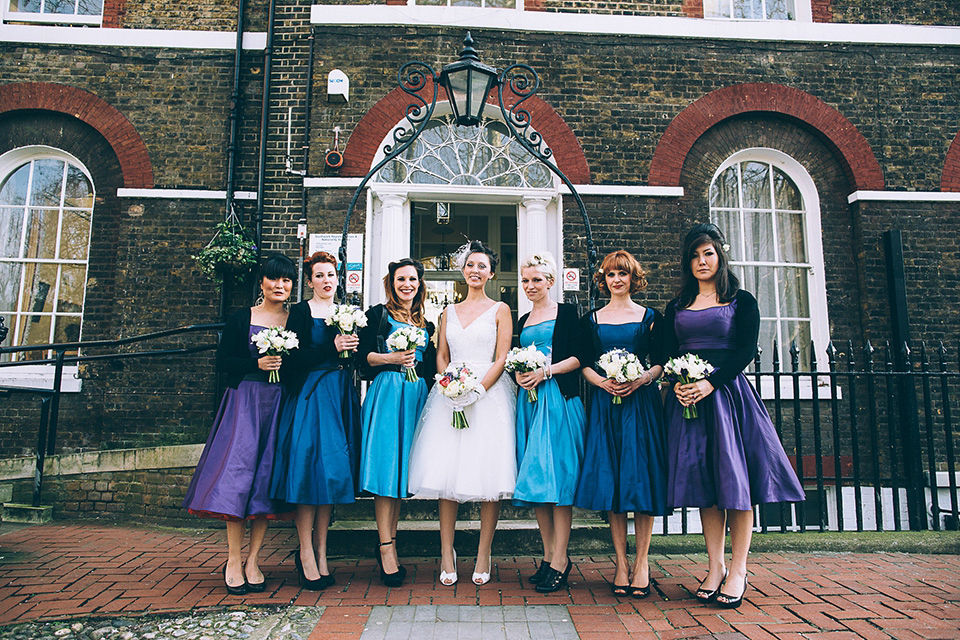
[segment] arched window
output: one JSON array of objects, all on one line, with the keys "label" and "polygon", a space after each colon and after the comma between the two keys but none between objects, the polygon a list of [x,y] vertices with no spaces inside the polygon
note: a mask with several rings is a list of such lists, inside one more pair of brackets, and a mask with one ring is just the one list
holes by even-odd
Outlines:
[{"label": "arched window", "polygon": [[820,363],[828,340],[828,326],[820,222],[819,200],[814,183],[804,168],[792,158],[776,150],[757,148],[741,151],[728,158],[716,172],[710,187],[710,219],[724,231],[730,246],[731,261],[744,289],[754,293],[758,300],[761,317],[760,342],[763,370],[771,370],[773,340],[777,341],[782,369],[790,370],[790,345],[794,340],[801,351],[801,368],[810,369],[810,342],[815,343]]},{"label": "arched window", "polygon": [[457,127],[450,117],[441,117],[431,121],[417,140],[399,157],[380,170],[377,181],[394,183],[471,185],[495,187],[549,188],[554,184],[550,170],[512,138],[503,122],[488,119],[480,127]]},{"label": "arched window", "polygon": [[[13,346],[76,341],[80,338],[95,192],[89,172],[75,157],[56,149],[36,146],[17,149],[0,156],[0,312],[11,332],[7,344]],[[46,352],[29,352],[20,358],[30,360],[48,357]]]}]

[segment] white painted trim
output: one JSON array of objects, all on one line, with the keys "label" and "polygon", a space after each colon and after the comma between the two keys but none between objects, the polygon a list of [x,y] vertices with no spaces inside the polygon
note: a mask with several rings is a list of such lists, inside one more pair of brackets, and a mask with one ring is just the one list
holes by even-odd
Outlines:
[{"label": "white painted trim", "polygon": [[[226,191],[222,190],[165,189],[159,188],[148,189],[118,188],[116,197],[125,198],[181,199],[195,199],[226,200]],[[247,192],[239,191],[234,193],[234,200],[257,200],[257,192]]]},{"label": "white painted trim", "polygon": [[[606,195],[648,197],[682,197],[684,193],[683,187],[643,186],[617,185],[590,185],[574,185],[580,195]],[[571,192],[566,185],[561,184],[559,193],[570,194]]]},{"label": "white painted trim", "polygon": [[[27,388],[53,389],[55,367],[51,365],[39,364],[41,365],[26,365],[0,368],[0,386]],[[61,377],[61,391],[67,393],[76,393],[81,391],[82,381],[78,376],[78,365],[64,365]]]},{"label": "white painted trim", "polygon": [[[836,43],[882,44],[931,46],[960,46],[960,27],[883,24],[806,23],[793,21],[743,21],[651,16],[632,16],[570,13],[523,12],[508,9],[484,9],[469,7],[455,7],[358,5],[312,5],[310,23],[318,25],[345,26],[419,26],[567,34],[571,33],[660,37],[693,38],[703,40],[737,40]],[[451,52],[450,60],[455,60],[455,52]],[[483,42],[478,46],[482,56]]]},{"label": "white painted trim", "polygon": [[99,27],[102,23],[102,14],[94,15],[58,14],[53,14],[47,13],[43,14],[24,12],[19,12],[7,10],[3,16],[4,22],[31,23],[31,24],[82,25]]},{"label": "white painted trim", "polygon": [[852,193],[848,196],[848,203],[853,203],[859,201],[886,201],[909,202],[960,202],[960,193],[952,192],[909,191],[911,192],[883,191],[859,190]]},{"label": "white painted trim", "polygon": [[[581,195],[615,195],[645,197],[682,197],[684,192],[682,187],[639,186],[625,185],[607,185],[579,184],[574,186]],[[321,188],[325,189],[340,188],[349,188],[356,189],[361,182],[362,178],[304,178],[304,188]],[[558,191],[566,196],[572,192],[562,183]],[[381,188],[384,183],[369,182],[369,186]],[[458,187],[458,191],[462,191],[462,187]]]},{"label": "white painted trim", "polygon": [[[0,24],[0,42],[31,44],[117,46],[140,48],[149,48],[234,50],[236,46],[236,33],[228,31],[198,31],[178,30],[77,28],[71,27],[22,25]],[[264,50],[266,46],[266,32],[248,32],[243,34],[243,49],[248,50]]]}]

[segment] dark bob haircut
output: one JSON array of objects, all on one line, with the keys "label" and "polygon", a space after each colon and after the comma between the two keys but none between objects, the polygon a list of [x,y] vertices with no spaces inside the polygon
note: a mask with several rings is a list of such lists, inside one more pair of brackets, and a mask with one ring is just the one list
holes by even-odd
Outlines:
[{"label": "dark bob haircut", "polygon": [[276,279],[280,279],[285,278],[295,282],[297,275],[297,269],[293,261],[284,255],[279,253],[273,253],[266,257],[260,268],[258,281],[262,281],[263,278]]}]

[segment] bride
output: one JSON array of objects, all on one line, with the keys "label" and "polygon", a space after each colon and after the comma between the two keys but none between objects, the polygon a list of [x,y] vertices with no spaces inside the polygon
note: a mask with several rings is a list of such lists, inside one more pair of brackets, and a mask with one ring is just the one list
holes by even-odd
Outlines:
[{"label": "bride", "polygon": [[[449,587],[458,581],[454,538],[459,502],[481,501],[481,528],[473,582],[481,586],[490,580],[492,543],[500,511],[500,500],[512,497],[517,476],[514,420],[516,399],[514,383],[503,372],[512,337],[512,322],[509,307],[486,296],[484,286],[497,269],[497,255],[480,241],[474,241],[460,248],[457,262],[469,287],[466,299],[445,309],[440,319],[437,349],[437,370],[441,372],[451,363],[466,365],[480,380],[480,385],[464,397],[452,400],[442,395],[438,384],[431,390],[414,437],[410,457],[409,492],[421,498],[438,498],[441,545],[440,583]],[[469,426],[465,430],[452,427],[453,409],[462,407]]]}]

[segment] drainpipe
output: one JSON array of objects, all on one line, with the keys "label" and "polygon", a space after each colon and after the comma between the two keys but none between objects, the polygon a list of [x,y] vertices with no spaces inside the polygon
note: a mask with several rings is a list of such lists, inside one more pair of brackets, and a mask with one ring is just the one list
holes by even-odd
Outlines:
[{"label": "drainpipe", "polygon": [[[231,97],[231,109],[229,117],[229,139],[227,151],[227,173],[225,217],[229,216],[234,207],[236,157],[238,148],[238,131],[242,108],[240,91],[241,73],[242,44],[243,40],[245,0],[238,0],[238,6],[233,87]],[[224,321],[226,316],[227,292],[228,284],[225,279],[221,286],[219,313],[220,321]]]},{"label": "drainpipe", "polygon": [[269,104],[272,68],[275,8],[275,0],[270,0],[268,18],[268,28],[263,70],[264,74],[260,134],[260,150],[257,195],[257,207],[255,216],[256,230],[257,259],[259,264],[262,255],[263,237],[264,196],[266,172],[268,128],[269,116]]},{"label": "drainpipe", "polygon": [[[315,35],[312,25],[309,37],[309,49],[306,90],[305,120],[303,150],[303,175],[305,179],[309,172],[310,133],[312,98],[313,70],[315,46]],[[305,184],[302,184],[301,213],[298,222],[299,254],[300,259],[298,264],[297,277],[297,301],[302,300],[302,271],[301,267],[306,256],[307,240],[307,192]]]}]

